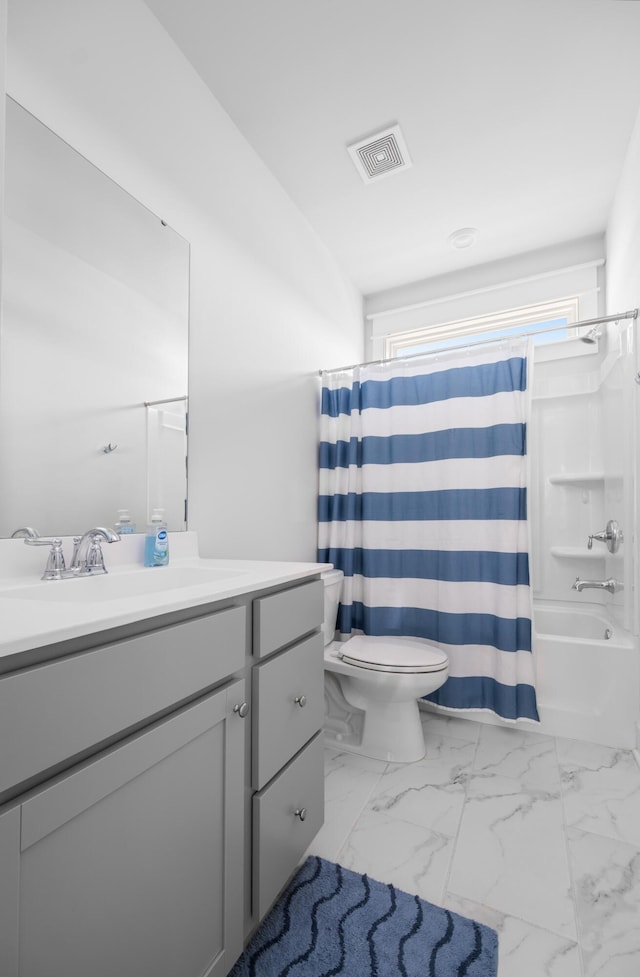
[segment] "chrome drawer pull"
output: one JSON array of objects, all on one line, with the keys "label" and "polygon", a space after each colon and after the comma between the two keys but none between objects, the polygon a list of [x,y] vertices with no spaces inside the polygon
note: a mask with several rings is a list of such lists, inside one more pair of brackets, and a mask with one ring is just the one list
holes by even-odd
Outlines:
[{"label": "chrome drawer pull", "polygon": [[242,703],[234,705],[233,712],[238,714],[241,718],[245,718],[249,711],[249,707],[246,701]]},{"label": "chrome drawer pull", "polygon": [[304,695],[300,695],[295,697],[295,703],[299,705],[302,708],[306,706],[307,702],[307,697]]},{"label": "chrome drawer pull", "polygon": [[294,815],[298,817],[302,822],[305,821],[307,815],[307,811],[305,807],[299,808],[294,811]]}]

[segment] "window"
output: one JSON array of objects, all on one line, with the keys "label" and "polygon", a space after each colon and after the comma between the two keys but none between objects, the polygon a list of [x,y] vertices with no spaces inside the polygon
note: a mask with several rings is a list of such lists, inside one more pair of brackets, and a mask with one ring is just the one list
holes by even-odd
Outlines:
[{"label": "window", "polygon": [[478,342],[526,333],[539,329],[551,330],[533,337],[536,345],[555,343],[576,337],[577,330],[571,328],[572,323],[579,321],[578,308],[578,296],[565,299],[503,312],[415,329],[402,333],[395,333],[386,337],[384,358],[396,358],[468,344],[473,336]]}]

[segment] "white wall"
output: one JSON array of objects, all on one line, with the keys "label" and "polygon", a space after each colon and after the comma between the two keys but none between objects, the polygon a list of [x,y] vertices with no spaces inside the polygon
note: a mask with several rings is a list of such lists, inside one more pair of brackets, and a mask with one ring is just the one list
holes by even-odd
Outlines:
[{"label": "white wall", "polygon": [[[5,96],[6,50],[7,16],[7,0],[0,0],[0,159],[4,160],[5,138]],[[0,179],[0,213],[4,213],[4,181]],[[2,284],[1,274],[2,242],[2,234],[0,228],[0,295]],[[0,309],[0,341],[2,332],[1,323],[1,306]]]},{"label": "white wall", "polygon": [[608,311],[613,313],[625,308],[631,309],[640,306],[640,279],[637,272],[640,262],[640,181],[637,176],[640,171],[640,116],[639,112],[629,145],[612,206],[606,234],[607,262],[606,278]]},{"label": "white wall", "polygon": [[[626,490],[621,497],[614,482],[607,497],[607,510],[617,504],[622,511],[623,528],[625,532],[625,587],[636,596],[639,592],[640,578],[638,551],[640,470],[638,445],[640,436],[640,386],[635,381],[640,365],[638,346],[638,323],[632,329],[620,330],[611,325],[608,330],[610,347],[624,353],[619,370],[608,390],[605,405],[606,442],[608,454],[607,466],[612,472],[624,470]],[[606,232],[607,252],[606,280],[607,286],[607,309],[611,313],[640,307],[640,183],[637,176],[640,171],[640,112],[636,121],[616,191]],[[625,623],[637,633],[640,629],[640,602],[636,597],[634,611]]]},{"label": "white wall", "polygon": [[9,0],[7,92],[186,238],[191,243],[189,526],[198,531],[203,555],[313,560],[316,526],[316,417],[319,367],[361,360],[363,353],[361,297],[141,0],[60,0],[52,5],[32,0]]}]

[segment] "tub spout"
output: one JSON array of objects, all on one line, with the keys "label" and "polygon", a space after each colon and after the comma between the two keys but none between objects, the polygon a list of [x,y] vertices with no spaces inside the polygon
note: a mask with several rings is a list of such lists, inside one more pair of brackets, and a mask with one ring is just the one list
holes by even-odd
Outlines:
[{"label": "tub spout", "polygon": [[577,577],[571,588],[581,593],[585,589],[595,589],[606,590],[612,594],[624,590],[623,583],[612,578],[603,581],[583,580]]}]

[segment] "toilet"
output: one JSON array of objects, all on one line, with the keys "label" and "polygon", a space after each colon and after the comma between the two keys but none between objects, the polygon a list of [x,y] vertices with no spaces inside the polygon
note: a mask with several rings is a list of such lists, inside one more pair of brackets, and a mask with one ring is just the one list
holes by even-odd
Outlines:
[{"label": "toilet", "polygon": [[426,753],[418,700],[441,686],[447,678],[449,663],[447,654],[422,638],[410,637],[355,635],[345,641],[335,641],[334,637],[343,575],[339,569],[323,572],[324,597],[325,742],[330,747],[386,761],[411,762],[421,759]]}]

